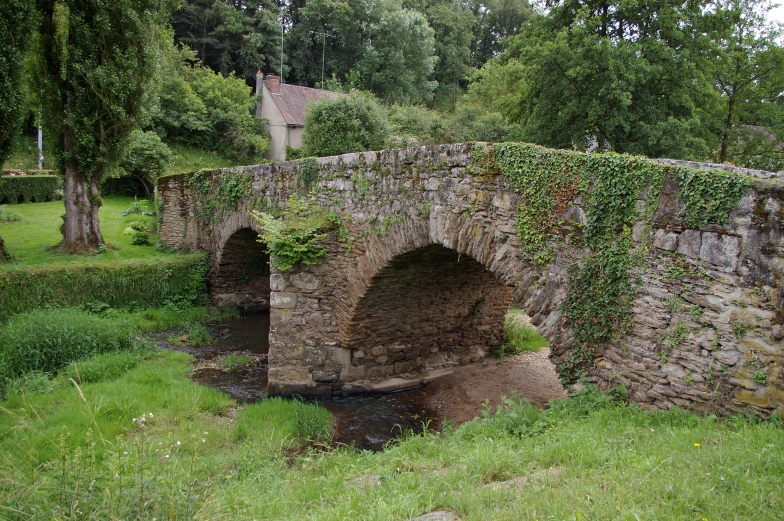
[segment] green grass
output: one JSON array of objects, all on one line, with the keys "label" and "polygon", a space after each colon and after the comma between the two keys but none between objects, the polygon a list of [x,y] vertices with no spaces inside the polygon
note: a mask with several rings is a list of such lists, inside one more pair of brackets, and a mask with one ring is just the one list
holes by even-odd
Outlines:
[{"label": "green grass", "polygon": [[[32,170],[37,169],[38,160],[37,137],[26,135],[20,135],[15,139],[13,152],[11,156],[2,166],[2,170]],[[51,159],[47,154],[47,144],[45,141],[44,146],[44,169],[52,169],[52,164]]]},{"label": "green grass", "polygon": [[522,310],[514,309],[510,309],[505,317],[504,330],[504,342],[496,354],[500,357],[522,353],[540,351],[542,347],[548,346],[548,341],[539,334],[533,326],[528,323],[527,317]]},{"label": "green grass", "polygon": [[[679,411],[646,411],[620,404],[590,388],[543,411],[515,399],[506,399],[498,409],[445,434],[410,435],[377,454],[346,449],[324,451],[330,435],[330,413],[311,405],[276,398],[240,408],[223,395],[188,381],[191,359],[184,353],[157,352],[145,359],[121,360],[106,355],[82,362],[82,384],[78,390],[65,376],[75,377],[76,370],[0,403],[0,516],[9,519],[50,519],[78,507],[79,518],[196,519],[406,520],[434,510],[452,510],[465,520],[667,519],[671,520],[780,519],[784,504],[784,430],[780,421],[757,422],[742,417],[720,420]],[[109,374],[90,383],[84,375]]]},{"label": "green grass", "polygon": [[[173,160],[167,171],[168,174],[196,171],[201,169],[220,168],[236,166],[236,163],[218,154],[182,144],[167,144],[173,155]],[[37,168],[37,141],[35,136],[22,135],[17,138],[12,156],[1,166],[5,170],[32,170]],[[44,169],[52,169],[51,157],[47,154],[47,143],[44,142]]]},{"label": "green grass", "polygon": [[106,197],[99,211],[102,232],[107,243],[114,247],[99,255],[90,256],[78,255],[67,255],[48,249],[63,239],[58,227],[62,222],[61,217],[64,213],[64,204],[60,201],[11,205],[4,206],[5,210],[12,213],[20,220],[13,222],[0,222],[0,236],[4,239],[7,249],[13,257],[13,262],[8,266],[35,266],[75,264],[105,264],[120,261],[166,257],[172,254],[158,252],[154,246],[139,246],[131,244],[132,236],[124,233],[128,227],[128,216],[123,216],[121,212],[133,204],[134,199],[123,197]]},{"label": "green grass", "polygon": [[236,162],[228,159],[216,153],[180,144],[168,144],[174,157],[172,163],[167,171],[167,174],[190,172],[197,171],[202,169],[223,168],[236,166]]}]

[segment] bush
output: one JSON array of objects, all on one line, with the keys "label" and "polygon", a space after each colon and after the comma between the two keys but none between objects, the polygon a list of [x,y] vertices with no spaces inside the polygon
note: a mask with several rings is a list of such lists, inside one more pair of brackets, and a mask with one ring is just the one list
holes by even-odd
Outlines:
[{"label": "bush", "polygon": [[543,347],[548,345],[547,340],[538,334],[535,328],[528,323],[524,313],[518,310],[510,310],[506,316],[504,327],[504,344],[500,347],[504,354],[517,354],[525,352],[538,352]]},{"label": "bush", "polygon": [[196,254],[169,258],[106,265],[26,268],[11,268],[0,270],[0,321],[6,320],[13,315],[45,307],[58,307],[79,306],[93,302],[104,302],[113,308],[137,308],[189,304],[203,298],[206,293],[205,279],[206,267],[204,255]]},{"label": "bush", "polygon": [[389,128],[385,111],[374,96],[365,93],[355,92],[349,95],[318,101],[308,106],[303,134],[303,140],[308,156],[322,156],[337,155],[351,152],[382,149],[389,135]]},{"label": "bush", "polygon": [[37,310],[14,317],[4,327],[0,328],[0,378],[10,378],[31,371],[54,372],[62,368],[70,362],[96,354],[122,350],[127,351],[138,350],[146,346],[134,324],[126,319],[100,317],[75,308],[56,310]]},{"label": "bush", "polygon": [[165,173],[172,159],[171,151],[161,140],[155,132],[136,130],[130,134],[126,144],[126,150],[119,168],[127,175],[138,180],[143,185],[147,198],[153,193],[156,179]]},{"label": "bush", "polygon": [[0,203],[15,204],[23,202],[42,202],[54,200],[59,197],[62,189],[62,177],[55,175],[29,175],[21,176],[17,175],[15,176],[0,176]]}]

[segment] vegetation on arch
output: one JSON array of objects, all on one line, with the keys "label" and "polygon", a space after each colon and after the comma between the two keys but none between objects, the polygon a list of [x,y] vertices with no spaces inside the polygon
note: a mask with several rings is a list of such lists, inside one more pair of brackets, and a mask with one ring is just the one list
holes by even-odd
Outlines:
[{"label": "vegetation on arch", "polygon": [[318,205],[314,195],[307,198],[291,197],[283,210],[277,213],[252,211],[251,215],[257,222],[261,229],[258,241],[266,246],[271,256],[271,265],[282,271],[290,270],[295,264],[320,264],[328,252],[322,241],[327,238],[329,230],[339,227],[340,221],[338,216]]}]

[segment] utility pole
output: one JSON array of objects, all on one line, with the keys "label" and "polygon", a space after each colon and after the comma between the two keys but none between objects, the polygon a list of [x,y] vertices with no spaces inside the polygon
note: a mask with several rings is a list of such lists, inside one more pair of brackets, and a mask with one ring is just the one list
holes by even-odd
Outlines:
[{"label": "utility pole", "polygon": [[333,37],[335,36],[324,33],[314,31],[310,31],[310,33],[322,36],[322,58],[321,81],[321,85],[322,91],[324,88],[324,76],[325,54],[325,43],[326,37]]},{"label": "utility pole", "polygon": [[38,149],[38,170],[41,170],[43,167],[43,159],[44,161],[43,152],[43,147],[42,124],[42,110],[39,106],[38,123],[37,143]]},{"label": "utility pole", "polygon": [[284,25],[281,21],[280,25],[281,27],[281,41],[280,64],[280,84],[284,83],[283,72],[283,64],[284,42]]}]

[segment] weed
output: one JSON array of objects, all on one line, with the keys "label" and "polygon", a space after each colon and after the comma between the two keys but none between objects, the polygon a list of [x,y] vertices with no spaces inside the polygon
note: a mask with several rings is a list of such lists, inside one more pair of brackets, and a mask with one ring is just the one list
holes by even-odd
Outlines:
[{"label": "weed", "polygon": [[750,331],[754,328],[753,324],[741,321],[734,321],[731,326],[738,340],[744,338],[747,334]]},{"label": "weed", "polygon": [[251,356],[240,354],[231,354],[220,357],[216,360],[216,364],[223,370],[232,371],[241,367],[248,365],[252,360]]},{"label": "weed", "polygon": [[767,374],[763,370],[759,369],[752,372],[751,379],[755,382],[762,385],[767,385],[769,378]]},{"label": "weed", "polygon": [[537,352],[548,345],[548,341],[537,333],[536,329],[527,322],[524,312],[512,309],[506,315],[504,326],[504,342],[496,351],[496,357],[500,360],[505,355],[512,355],[527,352]]}]

